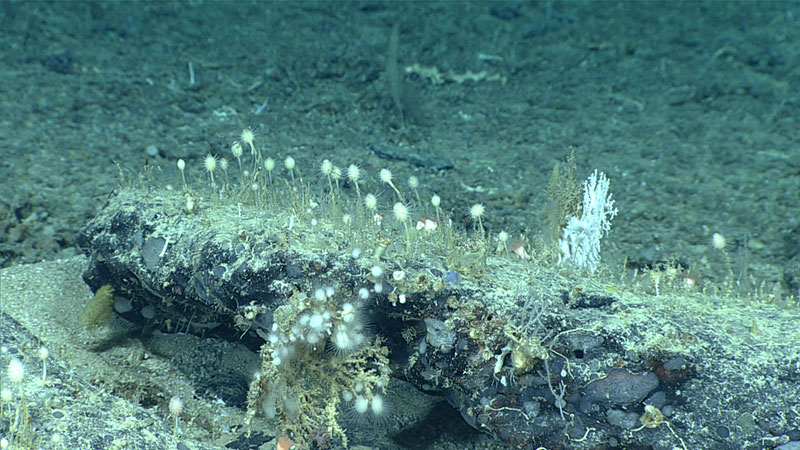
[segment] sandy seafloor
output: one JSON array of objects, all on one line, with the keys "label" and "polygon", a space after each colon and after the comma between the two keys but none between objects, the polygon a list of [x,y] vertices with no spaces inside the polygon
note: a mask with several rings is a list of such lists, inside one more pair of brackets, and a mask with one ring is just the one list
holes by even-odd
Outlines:
[{"label": "sandy seafloor", "polygon": [[[185,159],[190,180],[203,180],[202,161],[208,153],[224,155],[243,127],[255,128],[258,142],[279,161],[291,153],[307,177],[313,177],[324,157],[344,166],[357,161],[369,172],[389,166],[400,180],[416,174],[423,194],[438,193],[458,226],[470,227],[469,206],[480,201],[487,209],[482,222],[491,236],[504,229],[514,236],[535,236],[543,224],[548,179],[554,164],[573,151],[580,179],[599,169],[608,175],[619,212],[603,245],[602,259],[608,273],[633,273],[666,262],[676,263],[706,286],[736,285],[735,295],[792,308],[800,287],[800,2],[286,2],[208,1],[143,2],[3,1],[0,5],[0,266],[19,272],[24,264],[61,260],[64,267],[47,262],[47,268],[68,273],[77,284],[82,260],[74,238],[123,178],[136,178],[146,169],[155,187],[180,186],[176,160]],[[401,119],[386,80],[387,45],[394,25],[398,24],[397,61],[401,69],[414,64],[452,74],[485,72],[490,78],[436,83],[413,72],[402,75],[405,113]],[[442,448],[499,447],[487,437],[462,431],[468,442],[439,442]],[[3,311],[17,311],[9,294],[9,271],[2,287]],[[723,253],[708,244],[715,232],[726,237],[728,245]],[[90,293],[76,285],[72,302],[84,302]],[[121,392],[120,397],[141,400],[143,393]]]}]

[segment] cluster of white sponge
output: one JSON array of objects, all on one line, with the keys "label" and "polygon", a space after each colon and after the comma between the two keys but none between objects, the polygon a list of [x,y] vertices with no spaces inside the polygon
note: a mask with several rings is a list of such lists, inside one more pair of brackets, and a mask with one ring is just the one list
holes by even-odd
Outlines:
[{"label": "cluster of white sponge", "polygon": [[338,354],[347,354],[352,352],[361,347],[365,340],[363,329],[363,322],[359,320],[358,313],[355,306],[352,303],[348,302],[342,305],[341,312],[341,316],[342,322],[336,326],[330,341],[332,349]]},{"label": "cluster of white sponge", "polygon": [[339,355],[348,354],[362,347],[365,341],[364,328],[357,303],[345,302],[339,305],[336,297],[336,290],[329,286],[316,289],[312,298],[306,298],[308,306],[298,317],[289,330],[281,330],[278,323],[274,323],[268,339],[273,348],[272,361],[274,365],[279,366],[293,357],[299,347],[306,346],[314,350],[328,343],[330,349]]},{"label": "cluster of white sponge", "polygon": [[[350,405],[351,418],[358,422],[365,419],[370,421],[379,423],[386,419],[389,409],[382,395],[376,392],[372,392],[361,382],[357,382],[354,387],[354,392],[346,391],[342,393],[342,398],[344,402]],[[376,387],[383,388],[382,384]]]}]

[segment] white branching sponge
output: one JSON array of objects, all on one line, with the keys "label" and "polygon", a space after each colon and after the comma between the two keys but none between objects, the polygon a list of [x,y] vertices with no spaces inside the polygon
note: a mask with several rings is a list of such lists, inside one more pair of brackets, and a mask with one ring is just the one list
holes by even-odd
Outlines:
[{"label": "white branching sponge", "polygon": [[563,231],[560,243],[561,257],[561,262],[571,265],[580,270],[586,268],[592,273],[596,271],[600,258],[600,239],[610,231],[611,221],[617,213],[612,196],[608,191],[609,187],[609,182],[604,173],[596,170],[584,183],[584,194],[582,214],[580,218],[572,216]]}]

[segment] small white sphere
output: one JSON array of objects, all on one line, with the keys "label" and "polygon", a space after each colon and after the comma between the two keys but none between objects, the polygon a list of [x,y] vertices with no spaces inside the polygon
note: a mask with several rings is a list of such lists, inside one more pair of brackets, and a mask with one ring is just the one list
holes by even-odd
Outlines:
[{"label": "small white sphere", "polygon": [[242,141],[251,146],[253,145],[254,141],[254,133],[252,129],[250,128],[245,128],[241,133],[240,137]]},{"label": "small white sphere", "polygon": [[242,157],[243,153],[243,149],[240,143],[241,142],[235,141],[231,146],[231,152],[234,157],[238,159]]},{"label": "small white sphere", "polygon": [[398,222],[408,222],[408,209],[404,204],[400,202],[396,202],[393,207],[393,211],[395,218]]},{"label": "small white sphere", "polygon": [[484,214],[485,210],[485,206],[479,203],[478,203],[473,205],[472,205],[469,211],[469,214],[472,219],[475,220],[479,219]]},{"label": "small white sphere", "polygon": [[347,315],[352,314],[354,308],[352,304],[348,302],[347,302],[342,305],[342,315],[345,316]]},{"label": "small white sphere", "polygon": [[371,268],[371,274],[373,278],[380,278],[383,274],[383,270],[381,266],[376,265]]},{"label": "small white sphere", "polygon": [[332,337],[331,341],[338,352],[348,353],[354,349],[354,344],[352,340],[347,332],[347,330],[342,327],[339,327]]},{"label": "small white sphere", "polygon": [[372,399],[370,403],[370,409],[374,415],[379,416],[384,412],[384,402],[382,396],[375,394]]},{"label": "small white sphere", "polygon": [[295,159],[291,156],[287,156],[284,161],[284,165],[287,170],[292,171],[295,167],[296,163]]},{"label": "small white sphere", "polygon": [[375,195],[370,193],[371,194],[367,194],[364,198],[364,202],[367,209],[374,212],[377,206],[377,199]]},{"label": "small white sphere", "polygon": [[440,206],[441,198],[436,194],[434,194],[431,198],[431,203],[434,207],[438,208]]},{"label": "small white sphere", "polygon": [[308,323],[310,328],[311,328],[318,331],[322,330],[324,323],[324,319],[322,315],[318,314],[313,314],[310,318]]},{"label": "small white sphere", "polygon": [[177,162],[177,166],[180,171],[184,171],[185,167],[185,162],[183,159],[179,159]]},{"label": "small white sphere", "polygon": [[174,416],[178,416],[181,414],[183,406],[183,402],[177,394],[170,399],[168,407],[170,413]]},{"label": "small white sphere", "polygon": [[356,183],[359,181],[361,175],[361,171],[359,167],[358,166],[354,164],[350,164],[347,170],[347,174],[348,178],[351,182]]},{"label": "small white sphere", "polygon": [[217,162],[216,158],[213,155],[209,154],[205,157],[204,161],[204,165],[207,171],[209,172],[213,172],[216,168]]},{"label": "small white sphere", "polygon": [[388,169],[381,169],[379,173],[379,177],[381,181],[382,182],[388,184],[392,183],[392,176],[393,178],[392,172]]},{"label": "small white sphere", "polygon": [[354,409],[357,413],[362,414],[366,413],[369,408],[370,403],[364,396],[360,395],[356,397],[354,405]]},{"label": "small white sphere", "polygon": [[408,182],[408,186],[412,189],[417,189],[419,185],[419,181],[417,177],[412,175],[412,176],[409,177]]},{"label": "small white sphere", "polygon": [[8,366],[8,370],[7,374],[10,381],[14,383],[21,383],[24,377],[24,366],[22,362],[16,358],[10,360]]},{"label": "small white sphere", "polygon": [[718,250],[724,250],[727,246],[727,239],[722,234],[718,233],[714,233],[712,236],[711,241],[713,247]]},{"label": "small white sphere", "polygon": [[321,164],[320,170],[322,174],[329,177],[332,174],[333,170],[333,166],[332,162],[328,159],[324,159]]},{"label": "small white sphere", "polygon": [[265,160],[264,165],[265,169],[269,172],[270,172],[274,169],[275,165],[275,161],[273,158],[269,157]]}]

